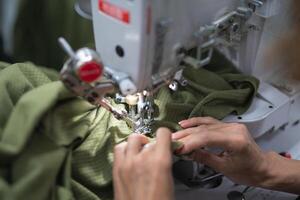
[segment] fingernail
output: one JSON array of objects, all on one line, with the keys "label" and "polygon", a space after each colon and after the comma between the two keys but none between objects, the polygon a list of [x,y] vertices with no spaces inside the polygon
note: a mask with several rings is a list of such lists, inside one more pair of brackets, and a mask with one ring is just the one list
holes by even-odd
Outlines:
[{"label": "fingernail", "polygon": [[178,123],[182,128],[185,124],[185,123],[186,122],[182,121]]}]

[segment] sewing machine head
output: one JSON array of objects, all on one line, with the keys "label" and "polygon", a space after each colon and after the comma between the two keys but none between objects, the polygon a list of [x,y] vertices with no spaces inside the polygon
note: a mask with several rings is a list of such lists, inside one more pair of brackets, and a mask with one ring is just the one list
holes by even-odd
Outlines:
[{"label": "sewing machine head", "polygon": [[[255,51],[255,44],[259,38],[260,21],[254,17],[257,17],[263,9],[269,9],[270,5],[273,1],[251,0],[191,0],[187,1],[177,0],[144,0],[140,1],[130,0],[123,1],[115,0],[91,0],[91,9],[94,28],[96,47],[102,59],[105,66],[119,72],[125,72],[137,88],[123,87],[127,90],[120,91],[124,94],[149,89],[150,90],[158,84],[167,80],[173,81],[174,75],[181,67],[180,63],[189,61],[187,51],[194,48],[198,48],[198,53],[197,58],[199,67],[209,63],[212,55],[213,48],[220,48],[225,47],[231,51],[236,51],[236,54],[243,54],[248,48],[250,42],[252,45],[247,53],[247,60],[255,60],[255,55],[250,51]],[[244,59],[235,58],[238,67],[247,65],[246,73],[250,72],[253,63],[245,63]]]},{"label": "sewing machine head", "polygon": [[[256,55],[257,36],[260,32],[259,27],[260,20],[251,20],[255,12],[262,7],[265,1],[259,0],[191,0],[187,1],[177,0],[128,0],[124,1],[114,0],[80,0],[76,6],[78,11],[93,20],[97,53],[88,49],[81,49],[75,54],[63,40],[61,42],[71,58],[65,65],[62,71],[62,80],[77,94],[84,97],[94,104],[100,104],[114,113],[117,118],[129,120],[137,132],[149,132],[149,126],[153,118],[153,100],[151,96],[156,89],[166,84],[170,85],[170,89],[176,90],[176,84],[186,84],[180,73],[183,63],[193,63],[194,66],[201,67],[209,63],[214,49],[217,48],[222,51],[234,61],[240,69],[246,73],[251,73],[252,66]],[[104,98],[107,93],[118,93],[116,99],[121,103],[127,103],[131,109],[127,112],[114,110]],[[197,49],[197,55],[192,57],[186,53],[192,49]]]}]

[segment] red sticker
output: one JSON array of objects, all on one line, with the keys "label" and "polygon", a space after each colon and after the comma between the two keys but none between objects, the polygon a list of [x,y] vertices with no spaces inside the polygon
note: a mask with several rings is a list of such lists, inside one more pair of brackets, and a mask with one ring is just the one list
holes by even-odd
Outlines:
[{"label": "red sticker", "polygon": [[90,62],[83,64],[79,69],[78,73],[80,80],[84,81],[82,82],[90,83],[96,80],[102,76],[103,68],[101,65],[95,62]]},{"label": "red sticker", "polygon": [[129,11],[112,4],[104,0],[99,0],[99,10],[108,15],[116,19],[128,24],[130,23],[130,13]]}]

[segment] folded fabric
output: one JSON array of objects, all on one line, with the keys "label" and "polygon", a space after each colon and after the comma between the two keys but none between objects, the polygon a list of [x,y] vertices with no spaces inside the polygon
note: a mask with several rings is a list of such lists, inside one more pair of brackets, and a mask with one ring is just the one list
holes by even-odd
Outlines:
[{"label": "folded fabric", "polygon": [[259,84],[258,80],[252,76],[248,76],[237,73],[235,68],[231,68],[227,67],[226,73],[216,73],[204,68],[197,69],[193,67],[186,67],[183,72],[183,76],[187,81],[188,85],[184,87],[180,87],[178,91],[173,92],[166,87],[160,90],[156,97],[156,103],[159,108],[159,116],[156,120],[155,127],[165,126],[175,130],[180,130],[179,121],[193,117],[210,116],[218,119],[222,119],[230,114],[242,115],[248,109],[251,104],[253,97],[256,95]]},{"label": "folded fabric", "polygon": [[0,199],[38,199],[112,199],[112,183],[111,169],[113,156],[112,151],[114,145],[124,140],[131,131],[124,122],[116,120],[110,113],[101,108],[96,108],[85,101],[75,97],[58,81],[52,83],[53,73],[41,68],[37,68],[31,64],[16,64],[9,67],[5,64],[1,64],[0,79],[0,172]]},{"label": "folded fabric", "polygon": [[[116,120],[113,115],[102,108],[95,107],[70,93],[61,83],[56,72],[27,63],[23,64],[8,65],[0,62],[0,183],[0,199],[43,199],[81,199],[104,200],[113,198],[112,177],[113,147],[127,138],[131,131],[125,122]],[[183,73],[189,84],[186,88],[182,88],[176,93],[172,93],[164,87],[157,95],[157,101],[160,112],[156,126],[163,125],[175,129],[179,128],[177,124],[178,120],[193,116],[203,116],[207,115],[221,118],[233,112],[240,114],[246,110],[255,94],[258,83],[254,78],[237,74],[216,74],[204,69],[196,70],[188,67]],[[117,105],[112,102],[116,107],[124,107],[121,105]],[[231,96],[225,97],[225,93]]]}]

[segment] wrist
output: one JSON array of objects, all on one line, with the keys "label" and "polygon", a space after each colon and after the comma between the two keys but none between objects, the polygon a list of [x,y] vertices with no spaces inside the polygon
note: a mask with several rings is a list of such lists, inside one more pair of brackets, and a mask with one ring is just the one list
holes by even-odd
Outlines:
[{"label": "wrist", "polygon": [[277,169],[280,165],[279,155],[277,153],[273,152],[266,152],[263,157],[264,157],[263,163],[262,165],[262,169],[260,173],[260,177],[261,177],[260,181],[258,182],[256,186],[268,189],[274,188],[277,183],[279,178],[278,177],[279,175],[277,171],[279,170]]},{"label": "wrist", "polygon": [[269,153],[265,153],[265,162],[264,175],[262,181],[257,185],[260,187],[273,190],[287,191],[285,187],[289,187],[297,182],[299,178],[299,175],[298,170],[296,171],[293,170],[295,162],[294,160],[288,159],[281,156],[278,153],[274,152],[267,152]]}]

